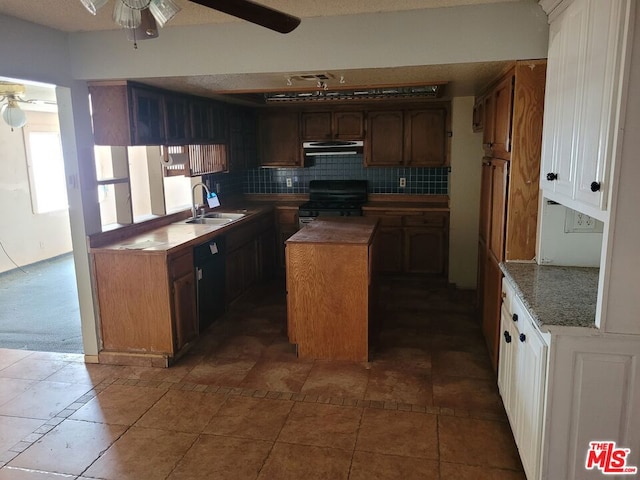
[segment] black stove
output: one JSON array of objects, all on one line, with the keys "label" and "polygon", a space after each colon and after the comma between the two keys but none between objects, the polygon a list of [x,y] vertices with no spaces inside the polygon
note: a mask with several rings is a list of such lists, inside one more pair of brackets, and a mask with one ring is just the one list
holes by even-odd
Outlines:
[{"label": "black stove", "polygon": [[315,217],[322,216],[362,216],[362,206],[367,200],[367,180],[311,180],[309,186],[309,196],[310,200],[299,207],[299,222],[301,226],[312,221]]}]

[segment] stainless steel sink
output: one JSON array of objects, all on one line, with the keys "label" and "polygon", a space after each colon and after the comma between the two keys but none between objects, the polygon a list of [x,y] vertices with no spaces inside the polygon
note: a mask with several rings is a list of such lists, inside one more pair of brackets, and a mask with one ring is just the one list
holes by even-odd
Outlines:
[{"label": "stainless steel sink", "polygon": [[201,217],[196,218],[191,218],[183,222],[189,224],[197,224],[218,225],[223,225],[229,223],[234,220],[231,218],[217,218]]},{"label": "stainless steel sink", "polygon": [[205,214],[204,218],[219,219],[226,219],[235,220],[243,217],[247,215],[244,213],[238,213],[218,212],[212,212]]}]

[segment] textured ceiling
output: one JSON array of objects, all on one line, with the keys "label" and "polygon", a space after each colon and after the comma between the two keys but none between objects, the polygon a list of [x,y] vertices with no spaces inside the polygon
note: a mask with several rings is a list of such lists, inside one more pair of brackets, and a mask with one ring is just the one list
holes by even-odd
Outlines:
[{"label": "textured ceiling", "polygon": [[[111,18],[114,0],[110,0],[94,17],[82,5],[80,0],[1,0],[0,5],[0,14],[11,16],[64,31],[71,32],[106,30],[114,30],[115,26]],[[345,0],[259,0],[260,3],[302,18],[396,11],[459,6],[468,5],[523,1],[520,0]],[[240,21],[235,18],[185,0],[174,0],[183,9],[165,28],[173,26],[211,24],[235,21]]]}]

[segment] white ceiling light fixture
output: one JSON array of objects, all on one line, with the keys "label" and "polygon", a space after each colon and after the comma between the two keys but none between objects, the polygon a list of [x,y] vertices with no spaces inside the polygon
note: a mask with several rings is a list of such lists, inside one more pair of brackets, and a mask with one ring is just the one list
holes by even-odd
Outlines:
[{"label": "white ceiling light fixture", "polygon": [[[128,38],[134,42],[134,48],[137,48],[137,40],[142,40],[156,38],[158,37],[158,24],[161,28],[174,17],[181,9],[173,0],[115,0],[112,17],[115,23],[126,30]],[[80,0],[87,10],[95,16],[98,10],[106,4],[108,0]]]},{"label": "white ceiling light fixture", "polygon": [[7,101],[7,103],[2,105],[0,108],[3,120],[10,126],[12,131],[16,128],[22,128],[26,123],[26,115],[22,109],[17,105],[20,100],[19,95],[23,95],[25,91],[25,87],[23,85],[4,82],[0,82],[0,102]]}]

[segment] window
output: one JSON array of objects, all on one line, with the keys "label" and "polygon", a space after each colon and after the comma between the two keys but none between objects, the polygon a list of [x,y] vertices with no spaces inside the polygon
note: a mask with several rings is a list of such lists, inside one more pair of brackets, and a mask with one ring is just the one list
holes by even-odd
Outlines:
[{"label": "window", "polygon": [[32,209],[35,214],[41,214],[68,209],[68,203],[64,165],[59,131],[55,131],[55,127],[33,125],[24,127],[25,145],[32,204]]}]

